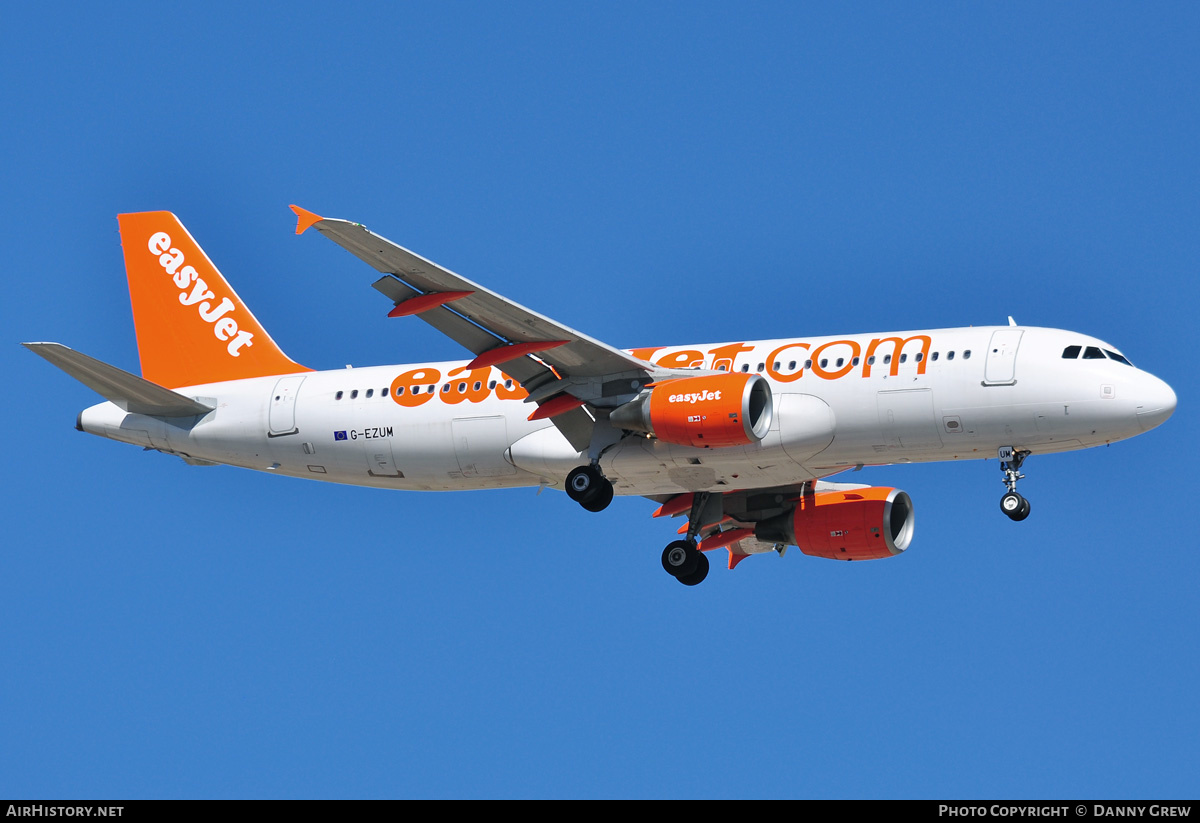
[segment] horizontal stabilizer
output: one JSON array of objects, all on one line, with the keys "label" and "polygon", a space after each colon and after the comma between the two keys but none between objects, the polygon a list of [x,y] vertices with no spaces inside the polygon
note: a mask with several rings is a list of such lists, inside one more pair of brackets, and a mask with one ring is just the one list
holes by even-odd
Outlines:
[{"label": "horizontal stabilizer", "polygon": [[22,343],[30,351],[40,356],[126,411],[131,413],[172,418],[202,415],[212,411],[211,407],[163,387],[157,384],[59,344],[50,342]]}]

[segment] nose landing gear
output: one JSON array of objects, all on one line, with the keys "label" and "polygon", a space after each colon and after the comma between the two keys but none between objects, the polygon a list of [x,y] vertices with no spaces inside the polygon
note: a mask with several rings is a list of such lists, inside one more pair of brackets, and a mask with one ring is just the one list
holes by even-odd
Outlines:
[{"label": "nose landing gear", "polygon": [[1031,453],[1030,451],[1014,449],[1011,445],[998,449],[998,456],[1004,476],[1004,482],[1008,490],[1001,498],[1000,505],[1002,512],[1014,521],[1021,521],[1027,518],[1031,509],[1029,501],[1016,492],[1017,481],[1025,476],[1019,472],[1023,462]]}]

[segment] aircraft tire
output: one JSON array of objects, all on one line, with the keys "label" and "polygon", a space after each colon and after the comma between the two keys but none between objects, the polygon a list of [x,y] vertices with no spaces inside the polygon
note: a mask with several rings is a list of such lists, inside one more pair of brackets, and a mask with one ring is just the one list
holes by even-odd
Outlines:
[{"label": "aircraft tire", "polygon": [[1018,511],[1010,516],[1014,521],[1022,521],[1029,516],[1031,508],[1029,501],[1022,497],[1021,500],[1021,505]]},{"label": "aircraft tire", "polygon": [[1002,496],[1000,503],[1000,507],[1003,513],[1011,519],[1017,520],[1020,512],[1026,502],[1023,497],[1015,492],[1009,492]]},{"label": "aircraft tire", "polygon": [[678,577],[679,582],[686,586],[695,586],[702,582],[707,576],[710,566],[708,558],[704,553],[697,550],[698,558],[698,563],[696,569],[689,575]]},{"label": "aircraft tire", "polygon": [[700,563],[702,555],[691,542],[680,540],[669,543],[662,553],[662,564],[664,569],[673,576],[681,579],[694,573]]},{"label": "aircraft tire", "polygon": [[566,492],[571,499],[581,503],[607,480],[591,465],[575,467],[567,476],[565,488]]},{"label": "aircraft tire", "polygon": [[605,509],[612,501],[614,497],[614,490],[612,484],[605,478],[601,478],[601,484],[594,486],[590,494],[579,502],[584,509],[591,512],[599,512]]}]

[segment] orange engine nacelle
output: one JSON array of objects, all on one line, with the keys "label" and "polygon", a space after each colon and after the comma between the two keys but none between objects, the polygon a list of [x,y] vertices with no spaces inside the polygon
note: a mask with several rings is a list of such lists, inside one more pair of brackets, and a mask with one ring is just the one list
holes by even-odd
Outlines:
[{"label": "orange engine nacelle", "polygon": [[610,421],[621,428],[649,433],[668,443],[704,448],[744,445],[760,441],[770,428],[773,405],[769,383],[761,375],[737,373],[680,378],[653,384],[650,390],[610,413]]},{"label": "orange engine nacelle", "polygon": [[905,492],[893,488],[872,487],[848,490],[826,491],[803,495],[793,511],[756,525],[755,536],[760,540],[796,545],[804,554],[838,560],[867,560],[895,556],[907,549],[912,539],[915,525],[912,500]]}]

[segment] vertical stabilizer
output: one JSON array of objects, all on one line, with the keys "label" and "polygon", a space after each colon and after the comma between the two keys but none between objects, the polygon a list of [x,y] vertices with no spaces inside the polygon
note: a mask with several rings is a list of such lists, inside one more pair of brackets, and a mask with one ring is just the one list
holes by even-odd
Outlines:
[{"label": "vertical stabilizer", "polygon": [[286,357],[174,214],[167,212],[147,212],[118,215],[143,378],[170,388],[230,380],[311,371]]}]

